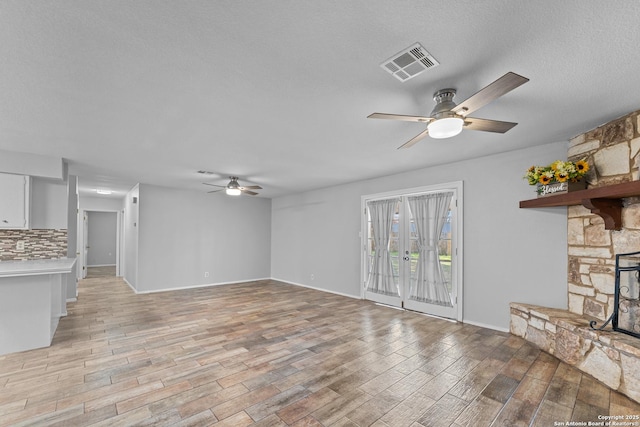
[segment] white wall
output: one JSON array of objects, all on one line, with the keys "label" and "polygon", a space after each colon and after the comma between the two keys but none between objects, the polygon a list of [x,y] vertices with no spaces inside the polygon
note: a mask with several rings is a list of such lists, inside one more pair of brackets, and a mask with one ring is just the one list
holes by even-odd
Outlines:
[{"label": "white wall", "polygon": [[88,231],[87,242],[89,247],[87,257],[87,267],[96,266],[107,266],[116,265],[117,243],[117,212],[87,211],[88,225]]},{"label": "white wall", "polygon": [[271,276],[276,279],[344,294],[360,297],[360,256],[361,244],[359,234],[361,224],[360,199],[362,195],[463,180],[464,184],[464,302],[463,321],[506,330],[509,324],[509,302],[516,301],[566,309],[567,243],[566,208],[519,209],[519,200],[535,198],[535,191],[521,178],[531,164],[543,165],[566,157],[567,143],[561,142],[467,161],[423,169],[274,199],[272,205]]},{"label": "white wall", "polygon": [[69,174],[67,185],[67,258],[76,258],[76,262],[73,267],[71,274],[66,274],[67,288],[66,299],[72,301],[76,299],[77,293],[77,280],[79,261],[77,256],[78,214],[79,207],[78,196],[77,177]]},{"label": "white wall", "polygon": [[67,229],[68,195],[67,183],[63,181],[36,177],[32,177],[31,182],[30,226],[33,229]]},{"label": "white wall", "polygon": [[124,264],[123,268],[124,272],[120,271],[123,277],[134,289],[137,289],[138,263],[138,251],[139,231],[138,227],[139,207],[139,185],[135,185],[126,195],[123,203],[124,207],[123,221],[124,231]]},{"label": "white wall", "polygon": [[102,197],[95,197],[80,195],[80,209],[87,211],[119,211],[123,208],[124,198]]},{"label": "white wall", "polygon": [[256,280],[270,277],[271,203],[270,199],[246,196],[230,197],[223,194],[207,194],[203,192],[178,190],[151,185],[139,184],[139,223],[138,272],[137,291],[144,292],[203,285]]}]

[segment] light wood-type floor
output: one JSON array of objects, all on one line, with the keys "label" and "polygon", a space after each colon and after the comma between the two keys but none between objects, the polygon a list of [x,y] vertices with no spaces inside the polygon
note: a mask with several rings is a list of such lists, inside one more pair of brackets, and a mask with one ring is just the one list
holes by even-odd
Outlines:
[{"label": "light wood-type floor", "polygon": [[116,276],[116,266],[101,266],[97,267],[87,267],[87,274],[86,279],[98,278],[102,278],[106,276]]},{"label": "light wood-type floor", "polygon": [[588,376],[508,334],[383,307],[369,302],[269,281],[142,295],[136,295],[118,278],[106,276],[80,281],[78,301],[69,305],[69,315],[61,321],[51,347],[0,357],[0,426],[122,426],[145,425],[172,426],[413,426],[556,426],[569,421],[597,421],[600,415],[640,415],[640,406]]}]

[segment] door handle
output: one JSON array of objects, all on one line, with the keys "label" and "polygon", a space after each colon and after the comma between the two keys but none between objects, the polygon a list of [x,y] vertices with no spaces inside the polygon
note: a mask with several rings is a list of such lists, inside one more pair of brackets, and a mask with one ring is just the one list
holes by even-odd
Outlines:
[{"label": "door handle", "polygon": [[409,261],[410,259],[410,257],[408,256],[404,256],[403,259],[405,261]]}]

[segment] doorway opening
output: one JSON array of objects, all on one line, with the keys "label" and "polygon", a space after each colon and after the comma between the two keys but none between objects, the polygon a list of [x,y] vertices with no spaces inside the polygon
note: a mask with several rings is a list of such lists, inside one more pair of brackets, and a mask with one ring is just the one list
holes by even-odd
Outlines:
[{"label": "doorway opening", "polygon": [[90,278],[114,276],[120,276],[120,245],[121,241],[120,237],[121,219],[118,211],[104,211],[84,210],[82,214],[82,252],[81,257],[82,265],[81,278]]},{"label": "doorway opening", "polygon": [[362,297],[380,303],[433,315],[462,321],[462,181],[445,184],[363,196],[362,201]]}]

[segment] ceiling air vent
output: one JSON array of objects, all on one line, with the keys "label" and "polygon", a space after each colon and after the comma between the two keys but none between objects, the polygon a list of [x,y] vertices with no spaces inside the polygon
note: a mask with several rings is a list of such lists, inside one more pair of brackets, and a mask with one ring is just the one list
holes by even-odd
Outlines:
[{"label": "ceiling air vent", "polygon": [[399,80],[403,82],[417,76],[426,70],[439,65],[438,61],[418,43],[417,43],[400,52],[383,62],[380,66]]}]

